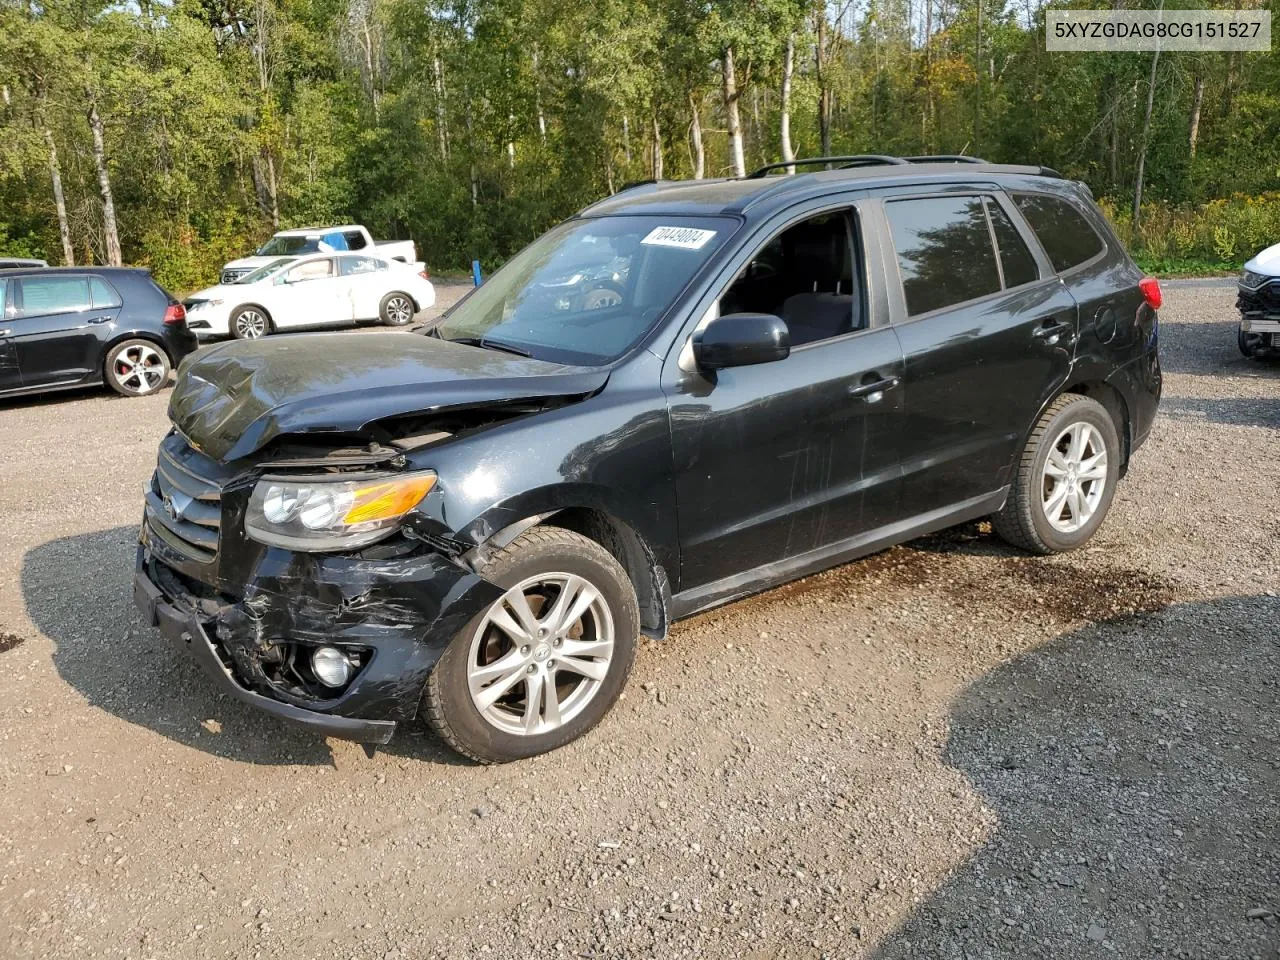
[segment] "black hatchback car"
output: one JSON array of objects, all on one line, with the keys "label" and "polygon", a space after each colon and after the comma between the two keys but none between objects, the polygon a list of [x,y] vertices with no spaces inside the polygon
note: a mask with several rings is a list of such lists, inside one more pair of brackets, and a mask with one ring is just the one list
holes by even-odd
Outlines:
[{"label": "black hatchback car", "polygon": [[[146,619],[201,660],[219,685],[238,699],[327,735],[380,743],[419,713],[456,749],[483,762],[527,757],[573,740],[603,717],[629,677],[640,633],[662,638],[673,620],[941,528],[986,516],[1007,541],[1039,554],[1078,548],[1099,528],[1132,455],[1148,435],[1162,386],[1157,348],[1159,287],[1135,267],[1082,186],[1044,169],[942,159],[859,157],[820,161],[844,167],[799,175],[640,185],[586,209],[527,247],[427,332],[366,336],[355,354],[330,334],[213,347],[184,365],[170,401],[172,423],[146,501],[133,594]],[[544,286],[604,261],[622,265],[616,298],[569,308],[543,295]]]},{"label": "black hatchback car", "polygon": [[195,335],[187,329],[183,305],[155,283],[147,270],[133,268],[73,267],[6,270],[0,273],[0,396],[37,393],[104,383],[125,397],[152,394],[168,382],[171,369],[199,345]]}]

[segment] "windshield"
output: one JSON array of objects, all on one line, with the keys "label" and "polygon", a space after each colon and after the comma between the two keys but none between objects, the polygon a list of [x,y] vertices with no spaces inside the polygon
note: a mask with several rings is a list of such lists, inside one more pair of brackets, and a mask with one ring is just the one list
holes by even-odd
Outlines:
[{"label": "windshield", "polygon": [[286,265],[293,262],[293,258],[284,258],[275,260],[268,264],[260,267],[232,282],[238,284],[249,284],[257,282],[265,278],[277,270]]},{"label": "windshield", "polygon": [[432,332],[445,339],[466,341],[557,362],[595,366],[615,360],[646,334],[738,224],[729,218],[653,216],[603,216],[561,224],[527,247],[457,305]]},{"label": "windshield", "polygon": [[275,236],[265,244],[257,251],[257,255],[267,256],[286,255],[298,255],[320,251],[320,237],[294,236]]}]

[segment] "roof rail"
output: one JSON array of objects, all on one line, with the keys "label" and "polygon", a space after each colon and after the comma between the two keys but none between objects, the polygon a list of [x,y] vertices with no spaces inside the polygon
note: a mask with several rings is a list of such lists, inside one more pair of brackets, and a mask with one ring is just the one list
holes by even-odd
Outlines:
[{"label": "roof rail", "polygon": [[926,155],[912,156],[904,158],[907,162],[914,163],[947,162],[981,164],[988,163],[984,159],[961,154],[940,154],[938,155]]},{"label": "roof rail", "polygon": [[909,162],[902,158],[884,155],[871,155],[854,155],[805,158],[779,162],[765,165],[747,175],[745,179],[757,179],[765,177],[772,170],[801,166],[838,163],[843,168],[867,165],[900,165]]}]

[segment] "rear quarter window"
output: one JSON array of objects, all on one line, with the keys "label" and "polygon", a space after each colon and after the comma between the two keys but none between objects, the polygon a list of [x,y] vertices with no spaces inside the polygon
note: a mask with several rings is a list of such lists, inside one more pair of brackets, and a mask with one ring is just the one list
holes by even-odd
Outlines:
[{"label": "rear quarter window", "polygon": [[1012,194],[1014,202],[1033,229],[1055,269],[1061,273],[1094,258],[1105,249],[1105,243],[1086,218],[1074,205],[1060,198],[1041,194]]},{"label": "rear quarter window", "polygon": [[112,286],[100,277],[91,277],[90,282],[92,304],[93,308],[112,308],[121,306],[121,298]]}]

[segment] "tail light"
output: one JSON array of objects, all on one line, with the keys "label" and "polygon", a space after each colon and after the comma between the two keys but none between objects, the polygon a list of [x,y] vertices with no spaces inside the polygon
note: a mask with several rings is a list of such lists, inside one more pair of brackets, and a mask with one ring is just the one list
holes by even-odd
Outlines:
[{"label": "tail light", "polygon": [[1144,277],[1138,284],[1139,289],[1142,294],[1145,301],[1152,309],[1159,309],[1162,305],[1162,292],[1158,280],[1153,277]]},{"label": "tail light", "polygon": [[170,304],[167,308],[164,315],[163,322],[166,325],[183,325],[186,321],[186,308],[181,304]]},{"label": "tail light", "polygon": [[425,280],[430,280],[430,275],[429,270],[425,268],[418,273],[420,277]]}]

